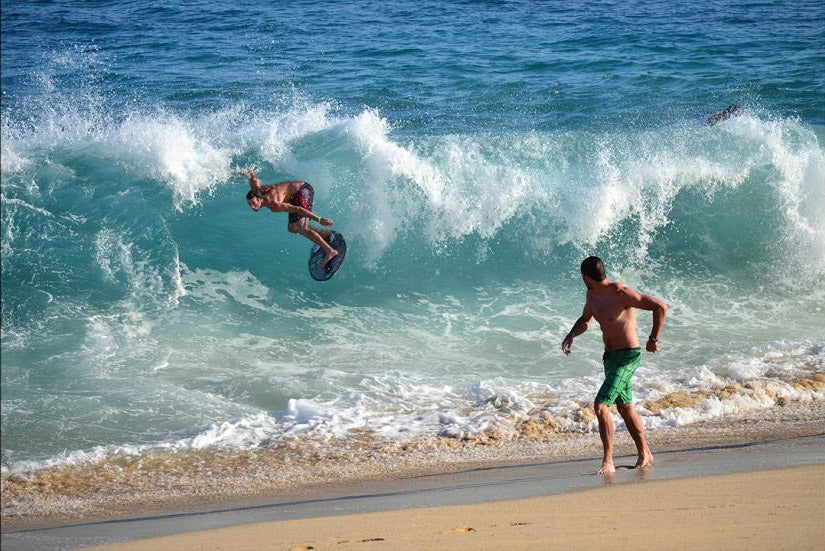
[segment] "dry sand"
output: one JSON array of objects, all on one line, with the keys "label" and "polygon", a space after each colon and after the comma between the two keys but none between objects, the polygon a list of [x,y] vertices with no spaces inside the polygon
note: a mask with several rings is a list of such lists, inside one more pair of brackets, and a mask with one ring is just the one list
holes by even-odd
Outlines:
[{"label": "dry sand", "polygon": [[825,465],[812,465],[785,469],[671,480],[645,481],[612,485],[576,493],[512,501],[317,518],[237,526],[135,541],[97,548],[112,551],[139,550],[269,549],[366,550],[470,549],[614,549],[636,547],[650,549],[825,549]]}]

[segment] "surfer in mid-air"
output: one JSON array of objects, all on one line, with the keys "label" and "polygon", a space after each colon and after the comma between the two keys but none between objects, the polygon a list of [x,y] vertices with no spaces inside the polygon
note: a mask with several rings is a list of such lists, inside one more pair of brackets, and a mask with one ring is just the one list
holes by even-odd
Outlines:
[{"label": "surfer in mid-air", "polygon": [[326,255],[320,266],[324,267],[340,253],[327,242],[333,232],[310,226],[309,219],[315,220],[323,226],[334,226],[334,220],[326,218],[312,212],[314,193],[313,187],[308,183],[301,181],[288,181],[262,186],[252,169],[248,169],[246,173],[251,188],[246,197],[249,206],[256,212],[263,207],[267,207],[274,212],[289,212],[288,231],[302,235],[320,246]]}]

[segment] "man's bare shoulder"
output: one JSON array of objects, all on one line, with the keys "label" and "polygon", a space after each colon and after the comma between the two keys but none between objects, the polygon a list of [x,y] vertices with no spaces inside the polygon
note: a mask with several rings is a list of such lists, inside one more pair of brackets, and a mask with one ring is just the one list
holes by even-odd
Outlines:
[{"label": "man's bare shoulder", "polygon": [[280,189],[293,187],[303,185],[303,182],[299,181],[291,180],[286,180],[288,181],[283,181],[275,183],[269,184],[264,187],[271,189]]},{"label": "man's bare shoulder", "polygon": [[617,293],[621,293],[625,292],[628,288],[627,286],[622,283],[617,281],[614,281],[609,284],[609,288],[614,292]]},{"label": "man's bare shoulder", "polygon": [[291,197],[303,183],[299,181],[283,181],[281,182],[266,185],[261,188],[262,192],[267,196],[270,201],[279,202],[288,202]]},{"label": "man's bare shoulder", "polygon": [[612,282],[610,285],[615,295],[619,297],[624,299],[628,299],[632,300],[638,298],[639,293],[633,289],[620,282]]}]

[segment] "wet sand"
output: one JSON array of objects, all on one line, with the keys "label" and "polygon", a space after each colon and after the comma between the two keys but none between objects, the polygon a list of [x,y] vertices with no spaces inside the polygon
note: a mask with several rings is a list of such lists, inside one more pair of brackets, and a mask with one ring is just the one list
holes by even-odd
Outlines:
[{"label": "wet sand", "polygon": [[395,511],[256,524],[149,539],[99,548],[110,551],[144,550],[149,551],[223,549],[345,550],[492,549],[590,549],[594,548],[701,549],[821,549],[825,541],[825,464],[777,470],[616,485],[569,494],[481,504]]}]

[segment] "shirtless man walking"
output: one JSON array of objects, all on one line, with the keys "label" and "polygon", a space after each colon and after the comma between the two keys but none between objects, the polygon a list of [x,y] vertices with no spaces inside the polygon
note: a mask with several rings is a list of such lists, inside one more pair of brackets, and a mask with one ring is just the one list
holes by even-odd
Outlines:
[{"label": "shirtless man walking", "polygon": [[334,221],[311,212],[314,195],[314,190],[310,184],[300,181],[288,181],[262,186],[253,170],[247,170],[251,190],[246,195],[247,202],[254,212],[265,206],[274,212],[289,212],[288,231],[292,233],[297,233],[309,239],[320,246],[326,255],[321,264],[323,268],[335,257],[339,254],[327,241],[332,232],[310,226],[309,219],[317,220],[323,226],[334,226]]},{"label": "shirtless man walking", "polygon": [[653,326],[645,347],[648,352],[657,352],[659,348],[658,339],[663,327],[668,307],[660,298],[641,294],[617,282],[611,282],[606,276],[603,261],[592,255],[581,263],[581,274],[587,290],[583,312],[562,342],[561,349],[565,355],[569,355],[574,338],[586,332],[593,317],[600,323],[605,349],[603,357],[605,380],[595,398],[594,406],[604,451],[602,465],[597,474],[607,474],[615,472],[612,455],[614,428],[610,407],[615,403],[637,448],[638,457],[635,467],[640,468],[652,465],[653,458],[645,437],[643,424],[632,403],[631,377],[640,364],[641,354],[636,327],[636,309],[653,311]]}]

